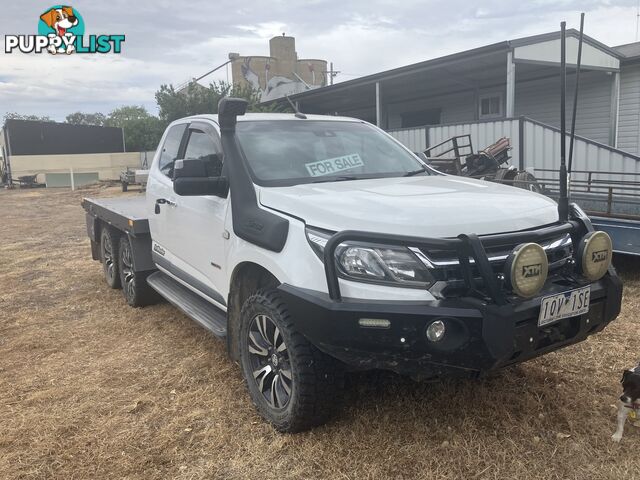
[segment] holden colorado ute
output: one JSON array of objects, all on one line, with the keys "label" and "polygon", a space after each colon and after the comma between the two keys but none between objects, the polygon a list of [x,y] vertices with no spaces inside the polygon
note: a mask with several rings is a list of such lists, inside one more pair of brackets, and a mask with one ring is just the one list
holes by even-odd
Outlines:
[{"label": "holden colorado ute", "polygon": [[225,339],[230,357],[239,363],[251,398],[260,414],[281,431],[294,433],[326,422],[337,404],[346,369],[385,369],[422,379],[443,376],[477,376],[578,342],[601,330],[620,313],[622,284],[611,266],[612,246],[607,233],[596,231],[580,208],[572,204],[564,220],[555,202],[542,195],[504,185],[440,174],[381,129],[359,119],[299,114],[245,114],[246,101],[226,97],[220,102],[218,115],[200,115],[175,121],[167,127],[152,163],[145,197],[83,200],[93,259],[101,261],[108,286],[122,289],[127,303],[135,308],[147,305],[162,297],[217,336]]}]

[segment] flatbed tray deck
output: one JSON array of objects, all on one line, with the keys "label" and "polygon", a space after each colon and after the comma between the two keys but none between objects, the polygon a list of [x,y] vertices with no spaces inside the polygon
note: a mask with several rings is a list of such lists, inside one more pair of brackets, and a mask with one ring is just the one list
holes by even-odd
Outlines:
[{"label": "flatbed tray deck", "polygon": [[92,199],[85,197],[82,201],[82,206],[89,215],[96,217],[106,222],[119,230],[128,232],[134,235],[143,235],[149,233],[149,226],[145,201],[145,196],[137,196],[133,197]]}]

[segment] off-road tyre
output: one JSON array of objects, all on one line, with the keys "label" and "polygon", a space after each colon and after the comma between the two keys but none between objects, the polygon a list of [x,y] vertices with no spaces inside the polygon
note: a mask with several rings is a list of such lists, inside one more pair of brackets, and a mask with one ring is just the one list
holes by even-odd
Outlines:
[{"label": "off-road tyre", "polygon": [[115,231],[106,226],[103,226],[100,237],[100,257],[106,282],[109,287],[113,289],[117,289],[121,288],[121,282],[119,272],[118,257],[119,259],[119,234]]},{"label": "off-road tyre", "polygon": [[122,235],[120,239],[119,246],[118,268],[124,297],[128,305],[135,307],[142,307],[160,302],[160,296],[147,282],[147,277],[154,271],[136,272],[133,265],[133,254],[130,241],[128,235]]},{"label": "off-road tyre", "polygon": [[[341,404],[344,382],[344,366],[338,361],[323,353],[310,343],[295,329],[286,305],[275,289],[259,290],[245,300],[241,310],[239,343],[240,361],[244,377],[247,383],[251,399],[262,417],[268,421],[280,432],[293,433],[303,431],[321,425],[330,419]],[[272,395],[259,387],[259,378],[254,378],[254,372],[261,367],[260,359],[264,359],[265,365],[271,365],[272,373],[265,376],[265,384],[271,383],[271,389],[286,393],[286,389],[277,387],[289,384],[290,390],[286,403],[280,398],[273,398],[273,404],[269,399]],[[279,343],[274,329],[267,328],[267,337],[271,337],[271,348],[264,342],[258,348],[267,347],[269,355],[256,354],[256,344],[249,334],[261,341],[266,339],[255,329],[265,316],[279,330],[282,343]],[[280,356],[280,361],[274,365],[271,351]],[[292,381],[288,384],[285,372],[288,366]],[[282,345],[286,346],[284,352],[276,352]],[[279,371],[280,380],[273,380]]]}]

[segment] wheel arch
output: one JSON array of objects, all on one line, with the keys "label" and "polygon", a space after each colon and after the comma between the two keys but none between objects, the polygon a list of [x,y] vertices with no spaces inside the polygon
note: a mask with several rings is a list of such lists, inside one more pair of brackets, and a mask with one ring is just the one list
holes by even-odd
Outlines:
[{"label": "wheel arch", "polygon": [[230,285],[227,303],[227,344],[229,356],[234,360],[239,361],[239,354],[237,342],[239,333],[239,318],[241,309],[245,299],[258,289],[263,288],[275,288],[281,284],[277,277],[266,268],[256,263],[249,261],[245,261],[236,265],[230,278]]}]

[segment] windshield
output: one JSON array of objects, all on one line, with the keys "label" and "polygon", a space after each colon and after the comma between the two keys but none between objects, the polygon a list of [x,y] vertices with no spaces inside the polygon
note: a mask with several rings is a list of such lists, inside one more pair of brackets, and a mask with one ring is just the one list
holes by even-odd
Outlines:
[{"label": "windshield", "polygon": [[237,123],[237,135],[256,183],[269,186],[293,185],[303,183],[326,182],[367,178],[394,177],[410,174],[428,174],[429,170],[413,155],[381,132],[367,124],[358,122],[302,120],[278,120],[274,121],[245,121]]}]

